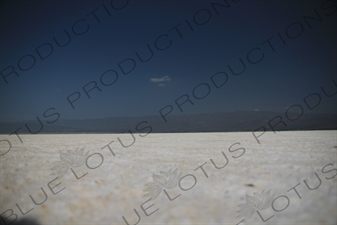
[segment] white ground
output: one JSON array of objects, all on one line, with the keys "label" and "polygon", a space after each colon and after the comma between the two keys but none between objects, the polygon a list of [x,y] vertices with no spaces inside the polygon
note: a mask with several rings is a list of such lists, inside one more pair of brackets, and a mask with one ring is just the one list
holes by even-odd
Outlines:
[{"label": "white ground", "polygon": [[[292,132],[269,132],[260,137],[261,144],[257,143],[251,132],[227,133],[150,134],[144,138],[136,134],[136,142],[130,148],[124,148],[119,144],[118,137],[127,144],[132,144],[132,137],[128,134],[21,135],[23,145],[11,135],[12,148],[8,153],[0,157],[1,168],[0,189],[0,213],[12,208],[19,218],[36,217],[43,224],[125,224],[122,215],[132,224],[136,223],[137,219],[134,209],[139,213],[141,220],[138,224],[192,224],[237,224],[241,219],[237,217],[238,205],[246,202],[246,194],[251,195],[255,192],[271,189],[275,196],[286,195],[290,202],[288,207],[279,213],[270,208],[260,211],[264,219],[274,216],[264,223],[256,213],[242,224],[337,224],[337,216],[337,170],[337,131],[296,131]],[[158,174],[171,168],[176,169],[184,175],[193,174],[197,179],[195,186],[187,191],[183,191],[177,186],[167,191],[172,198],[181,193],[181,196],[170,202],[163,191],[158,197],[143,206],[148,214],[158,208],[160,209],[147,217],[139,206],[149,199],[144,196],[144,185],[152,180],[152,173]],[[53,196],[47,184],[57,176],[50,176],[52,162],[60,160],[60,151],[74,150],[78,147],[85,147],[85,151],[92,153],[101,153],[104,158],[102,165],[96,169],[90,169],[85,165],[74,169],[78,176],[89,173],[78,181],[70,170],[62,177],[49,184],[53,188],[58,182],[62,183],[53,189],[56,193],[64,187],[67,188]],[[287,206],[286,197],[280,197],[273,205],[277,211]],[[193,185],[193,179],[190,175],[181,181],[181,187],[187,189]],[[101,162],[99,155],[95,154],[88,160],[88,165],[93,167]],[[42,186],[49,198],[42,205],[34,205],[29,194],[39,203],[44,200]],[[210,160],[211,158],[219,167],[227,161],[221,151],[228,157],[228,166],[216,170]],[[245,153],[240,158],[233,158],[241,155],[243,151],[230,152],[229,147],[234,144],[232,151],[240,147],[245,148]],[[315,173],[321,178],[321,184],[316,190],[308,190],[303,180],[312,188],[320,185]],[[101,149],[111,141],[115,141],[110,145],[116,156],[114,157],[107,148]],[[23,212],[35,208],[23,217],[16,205],[20,206]],[[194,171],[198,166],[206,163],[203,168],[207,174],[207,179],[201,169]],[[1,154],[8,148],[2,141]],[[286,192],[298,184],[296,188],[301,198],[293,190]],[[2,217],[10,215],[8,210]],[[1,139],[9,137],[2,134]]]}]

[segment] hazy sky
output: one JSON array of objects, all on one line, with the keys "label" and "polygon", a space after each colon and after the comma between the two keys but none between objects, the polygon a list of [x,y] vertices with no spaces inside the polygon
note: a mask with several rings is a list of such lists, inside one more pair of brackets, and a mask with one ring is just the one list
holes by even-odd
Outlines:
[{"label": "hazy sky", "polygon": [[[331,79],[337,80],[337,60],[336,1],[276,1],[262,0],[236,1],[228,0],[196,1],[161,0],[145,1],[141,0],[85,1],[22,1],[8,0],[1,3],[1,37],[0,90],[1,102],[0,121],[35,120],[37,115],[43,120],[43,113],[50,108],[56,108],[48,112],[58,112],[62,119],[80,119],[116,116],[136,116],[159,115],[158,111],[167,105],[173,105],[172,114],[182,114],[175,102],[181,103],[187,100],[187,96],[177,99],[183,95],[188,95],[193,105],[189,101],[182,105],[183,113],[217,112],[243,110],[269,110],[283,112],[291,105],[300,104],[306,110],[303,98],[315,92],[323,96],[320,105],[312,111],[336,113],[336,95],[330,98],[324,96],[321,85],[331,92],[337,91]],[[219,72],[227,73],[227,83],[219,88],[215,88],[209,77]],[[240,72],[243,68],[239,58],[243,59],[246,69],[241,75],[233,75],[228,66],[235,72]],[[219,74],[216,78],[219,85],[225,77]],[[195,98],[205,96],[209,90],[210,94],[202,99]],[[306,19],[302,16],[312,17],[317,19]],[[64,29],[68,32],[71,40],[67,37]],[[153,58],[149,50],[147,44],[153,52]],[[73,101],[74,109],[68,101]],[[136,53],[142,58],[143,62],[138,58]],[[84,90],[88,90],[89,99]],[[53,37],[60,43],[56,43]]]}]

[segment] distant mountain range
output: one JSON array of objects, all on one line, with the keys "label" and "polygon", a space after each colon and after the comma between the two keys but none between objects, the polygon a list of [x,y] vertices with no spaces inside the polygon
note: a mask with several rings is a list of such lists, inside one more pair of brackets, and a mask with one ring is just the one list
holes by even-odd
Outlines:
[{"label": "distant mountain range", "polygon": [[[334,114],[319,114],[305,113],[298,119],[294,121],[288,120],[284,113],[280,113],[267,111],[237,111],[235,112],[207,113],[203,114],[179,115],[171,115],[167,116],[167,123],[159,116],[129,117],[112,117],[100,119],[68,120],[64,119],[60,119],[53,124],[49,124],[42,120],[44,127],[40,133],[126,133],[130,130],[134,133],[145,133],[149,132],[151,126],[153,133],[184,132],[224,132],[247,131],[254,131],[263,125],[267,130],[271,130],[268,124],[269,121],[278,116],[281,116],[287,125],[279,124],[275,126],[275,130],[328,130],[337,129],[337,116]],[[37,131],[41,128],[37,120],[35,121],[27,121],[8,123],[0,123],[0,134],[9,134],[21,127],[20,134],[29,133],[25,126],[26,123],[32,131]],[[287,116],[291,119],[299,117],[299,114],[290,114]],[[276,119],[270,123],[276,125],[280,119]]]}]

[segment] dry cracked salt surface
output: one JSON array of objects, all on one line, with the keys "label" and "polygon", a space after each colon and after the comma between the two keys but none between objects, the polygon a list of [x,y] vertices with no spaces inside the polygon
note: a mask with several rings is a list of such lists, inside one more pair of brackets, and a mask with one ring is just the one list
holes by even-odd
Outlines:
[{"label": "dry cracked salt surface", "polygon": [[[260,137],[261,144],[257,143],[251,132],[213,133],[186,133],[150,134],[145,137],[135,134],[136,141],[128,148],[122,147],[117,137],[126,145],[131,145],[133,141],[131,134],[88,134],[20,135],[24,143],[12,141],[12,148],[8,153],[0,157],[1,167],[0,190],[0,212],[8,224],[17,215],[19,219],[36,217],[41,224],[127,224],[123,218],[131,225],[135,224],[139,219],[136,214],[135,209],[140,217],[139,225],[180,224],[237,224],[244,218],[236,218],[240,215],[245,215],[252,209],[253,215],[240,224],[330,224],[337,224],[337,131],[289,131],[287,132],[267,132]],[[56,179],[57,175],[50,175],[53,162],[60,161],[60,154],[83,147],[85,152],[89,151],[89,157],[84,165],[75,160],[79,166],[67,171],[64,176]],[[158,197],[147,202],[150,197],[142,197],[146,194],[144,185],[155,180],[159,184],[165,181],[165,176],[151,176],[170,169],[177,169],[182,175],[181,182],[174,174],[169,176],[171,187],[165,192],[161,191]],[[253,192],[260,193],[264,190],[276,195],[272,198],[262,194],[261,201],[257,196],[246,199],[246,195],[253,196]],[[253,206],[259,207],[270,200],[265,209],[259,208],[260,217]],[[247,203],[242,214],[237,213],[242,203]],[[74,163],[68,154],[64,162]],[[115,157],[107,147],[103,147],[113,141],[110,145]],[[8,146],[1,146],[2,151]],[[156,185],[149,188],[155,190]],[[41,189],[45,191],[47,198]]]}]

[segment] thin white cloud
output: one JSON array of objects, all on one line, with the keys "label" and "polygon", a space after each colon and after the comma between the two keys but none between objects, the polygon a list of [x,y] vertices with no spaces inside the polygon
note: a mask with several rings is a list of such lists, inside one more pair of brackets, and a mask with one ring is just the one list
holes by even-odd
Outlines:
[{"label": "thin white cloud", "polygon": [[168,76],[163,76],[165,77],[157,78],[151,78],[150,81],[156,83],[163,82],[167,82],[171,80],[172,79]]},{"label": "thin white cloud", "polygon": [[159,83],[158,86],[160,87],[164,87],[167,86],[163,83]]}]

